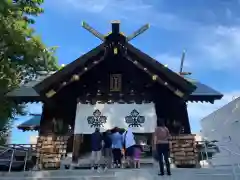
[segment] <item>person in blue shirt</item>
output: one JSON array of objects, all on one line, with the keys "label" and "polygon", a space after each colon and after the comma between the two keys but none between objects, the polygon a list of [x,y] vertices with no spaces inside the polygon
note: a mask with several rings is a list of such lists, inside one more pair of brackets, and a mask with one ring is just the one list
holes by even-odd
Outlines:
[{"label": "person in blue shirt", "polygon": [[110,130],[107,130],[104,134],[103,138],[104,140],[104,154],[105,166],[104,171],[105,171],[109,168],[111,168],[112,162],[112,143],[111,134]]},{"label": "person in blue shirt", "polygon": [[114,166],[120,168],[122,163],[121,161],[122,157],[122,147],[123,149],[122,140],[122,136],[119,132],[119,128],[115,127],[112,131],[111,140],[112,138],[112,150],[113,158]]},{"label": "person in blue shirt", "polygon": [[99,171],[100,169],[100,161],[102,156],[102,152],[103,138],[99,128],[96,128],[94,133],[92,133],[91,138],[91,146],[92,152],[91,156],[92,164],[92,170],[94,170],[94,167],[97,166],[97,170]]}]

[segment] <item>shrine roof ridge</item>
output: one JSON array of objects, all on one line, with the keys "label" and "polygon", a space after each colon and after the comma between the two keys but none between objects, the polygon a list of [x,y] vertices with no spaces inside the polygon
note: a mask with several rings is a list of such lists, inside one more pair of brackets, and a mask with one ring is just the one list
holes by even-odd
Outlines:
[{"label": "shrine roof ridge", "polygon": [[[19,88],[7,93],[7,97],[18,97],[27,100],[25,101],[34,100],[41,100],[41,98],[48,98],[48,94],[56,94],[59,90],[72,82],[72,80],[79,80],[79,75],[74,74],[77,70],[82,69],[81,75],[89,70],[106,59],[104,58],[109,55],[110,50],[115,56],[119,51],[121,55],[140,69],[152,77],[152,79],[164,86],[174,93],[176,95],[186,100],[191,100],[204,101],[203,97],[212,97],[206,101],[212,102],[216,99],[222,99],[222,94],[205,85],[198,82],[194,82],[190,81],[178,73],[174,72],[159,62],[129,43],[129,41],[133,39],[144,32],[149,28],[149,23],[143,26],[128,37],[124,36],[119,30],[120,23],[112,23],[112,32],[105,36],[97,31],[85,22],[83,22],[82,26],[96,37],[103,41],[103,43],[93,49],[53,74],[36,80]],[[53,84],[58,84],[57,90],[52,89]],[[90,62],[92,63],[90,67],[85,66]],[[68,82],[64,81],[68,78]]]}]

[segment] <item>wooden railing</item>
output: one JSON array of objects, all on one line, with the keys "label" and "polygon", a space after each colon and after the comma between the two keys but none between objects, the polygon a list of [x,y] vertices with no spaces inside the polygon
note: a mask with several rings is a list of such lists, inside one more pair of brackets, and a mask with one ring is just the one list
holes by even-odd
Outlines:
[{"label": "wooden railing", "polygon": [[[10,153],[10,157],[8,158],[0,159],[0,161],[6,162],[6,165],[9,165],[8,170],[10,172],[11,172],[13,163],[17,162],[21,162],[24,163],[23,171],[25,171],[27,167],[27,163],[30,159],[31,162],[34,162],[32,161],[33,153],[34,155],[36,145],[32,144],[8,144],[4,146],[0,146],[0,156],[1,156],[7,153]],[[16,157],[17,156],[23,156],[24,158],[24,160],[15,159]]]},{"label": "wooden railing", "polygon": [[32,151],[36,151],[36,144],[8,144],[5,146],[12,148],[21,148],[28,149]]}]

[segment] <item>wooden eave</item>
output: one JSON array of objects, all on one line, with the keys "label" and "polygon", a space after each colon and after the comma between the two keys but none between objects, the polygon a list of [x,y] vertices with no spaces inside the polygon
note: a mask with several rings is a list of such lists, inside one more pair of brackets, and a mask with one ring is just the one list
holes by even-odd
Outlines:
[{"label": "wooden eave", "polygon": [[63,68],[47,78],[33,87],[39,94],[42,94],[43,91],[47,89],[53,84],[59,83],[67,76],[73,72],[78,68],[84,65],[91,57],[96,56],[101,52],[102,52],[104,48],[104,44],[103,43],[93,49],[87,53],[83,55],[74,61],[67,65]]},{"label": "wooden eave", "polygon": [[[27,102],[25,103],[32,102],[37,102],[41,101],[43,102],[46,100],[47,102],[47,99],[44,99],[45,98],[41,96],[33,89],[34,85],[42,81],[36,80],[32,80],[32,82],[29,82],[29,86],[24,85],[10,92],[5,95],[6,96],[17,103]],[[192,93],[191,93],[187,99],[187,101],[192,102],[207,102],[214,103],[215,100],[218,100],[222,98],[224,96],[221,93],[206,85],[194,80],[195,81],[190,81],[198,88]],[[45,79],[48,77],[47,75],[41,79]],[[186,79],[189,80],[189,78]]]},{"label": "wooden eave", "polygon": [[[193,84],[187,81],[176,73],[172,71],[160,63],[149,56],[128,43],[125,44],[125,45],[130,53],[132,53],[139,58],[137,59],[140,63],[142,62],[146,64],[147,63],[151,69],[153,69],[158,72],[159,77],[163,75],[169,81],[174,83],[177,87],[178,88],[184,91],[184,92],[187,96],[193,92],[196,88]],[[38,94],[42,95],[44,90],[50,90],[51,85],[58,83],[59,83],[68,76],[72,74],[77,69],[84,66],[87,62],[89,60],[93,57],[99,55],[99,53],[103,52],[105,43],[103,43],[74,61],[68,65],[51,76],[45,79],[34,87],[34,88]]]},{"label": "wooden eave", "polygon": [[188,99],[189,102],[209,102],[213,104],[215,100],[219,100],[222,99],[223,95],[222,94],[216,95],[212,95],[214,94],[210,95],[203,94],[201,95],[190,95]]},{"label": "wooden eave", "polygon": [[126,43],[126,46],[129,51],[133,53],[137,56],[139,61],[143,61],[143,62],[148,64],[154,69],[161,74],[164,74],[168,80],[169,80],[175,84],[180,88],[189,94],[191,94],[196,88],[196,86],[190,82],[186,80],[181,76],[166,67],[158,61],[154,59],[145,53],[138,49],[132,45],[128,43]]}]

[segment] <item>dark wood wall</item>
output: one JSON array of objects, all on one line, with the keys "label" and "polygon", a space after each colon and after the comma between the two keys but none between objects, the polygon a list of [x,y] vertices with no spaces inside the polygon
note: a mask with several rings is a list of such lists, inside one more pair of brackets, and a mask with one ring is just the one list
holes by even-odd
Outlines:
[{"label": "dark wood wall", "polygon": [[[53,119],[55,119],[58,123],[58,121],[62,121],[63,122],[63,126],[62,133],[66,132],[67,132],[69,127],[72,127],[72,129],[74,128],[74,124],[76,109],[76,102],[72,101],[73,102],[69,102],[69,104],[63,103],[53,106],[46,103],[43,106],[43,110],[40,125],[41,126],[40,131],[40,135],[45,134],[52,134],[59,133],[54,131],[54,126]],[[61,135],[61,132],[59,132],[60,133]]]},{"label": "dark wood wall", "polygon": [[[155,102],[157,117],[165,119],[167,126],[175,133],[179,132],[179,126],[183,126],[186,133],[190,133],[190,127],[186,107],[186,103],[163,86],[156,82],[145,72],[137,67],[131,62],[119,56],[110,57],[105,60],[90,70],[83,74],[77,82],[74,82],[63,88],[52,98],[54,105],[49,106],[45,103],[44,107],[40,133],[45,132],[51,127],[51,120],[54,116],[58,119],[62,119],[74,129],[74,123],[76,110],[76,106],[78,99],[82,103],[96,103],[96,101],[100,101],[104,103],[112,103],[108,101],[111,100],[112,102],[131,103],[137,102],[135,103]],[[122,74],[122,88],[121,92],[110,92],[110,74]],[[75,69],[75,73],[83,69]]]},{"label": "dark wood wall", "polygon": [[178,97],[173,95],[170,91],[163,91],[161,90],[161,86],[157,85],[153,88],[154,96],[154,100],[156,113],[159,121],[163,120],[166,125],[170,130],[172,134],[177,134],[181,133],[186,134],[190,134],[191,132],[188,115],[186,104],[186,102],[182,100],[182,99]]},{"label": "dark wood wall", "polygon": [[[54,103],[49,104],[45,103],[43,107],[43,111],[40,130],[40,135],[54,134],[52,120],[63,120],[65,129],[70,125],[74,130],[76,109],[77,102],[94,104],[98,101],[105,103],[111,103],[115,102],[124,103],[143,103],[154,102],[158,119],[163,119],[170,130],[171,134],[187,133],[191,133],[190,128],[186,106],[186,104],[183,100],[176,96],[165,87],[155,81],[145,72],[137,67],[131,62],[119,56],[112,57],[109,57],[105,60],[93,68],[82,75],[78,81],[73,82],[69,85],[61,89],[50,101]],[[67,152],[73,152],[73,162],[78,162],[79,153],[82,148],[81,145],[84,137],[80,134],[72,134],[68,141]],[[122,78],[122,87],[120,92],[110,92],[110,74],[121,74]],[[81,70],[82,69],[76,69],[73,74]],[[181,132],[182,126],[184,131]]]}]

